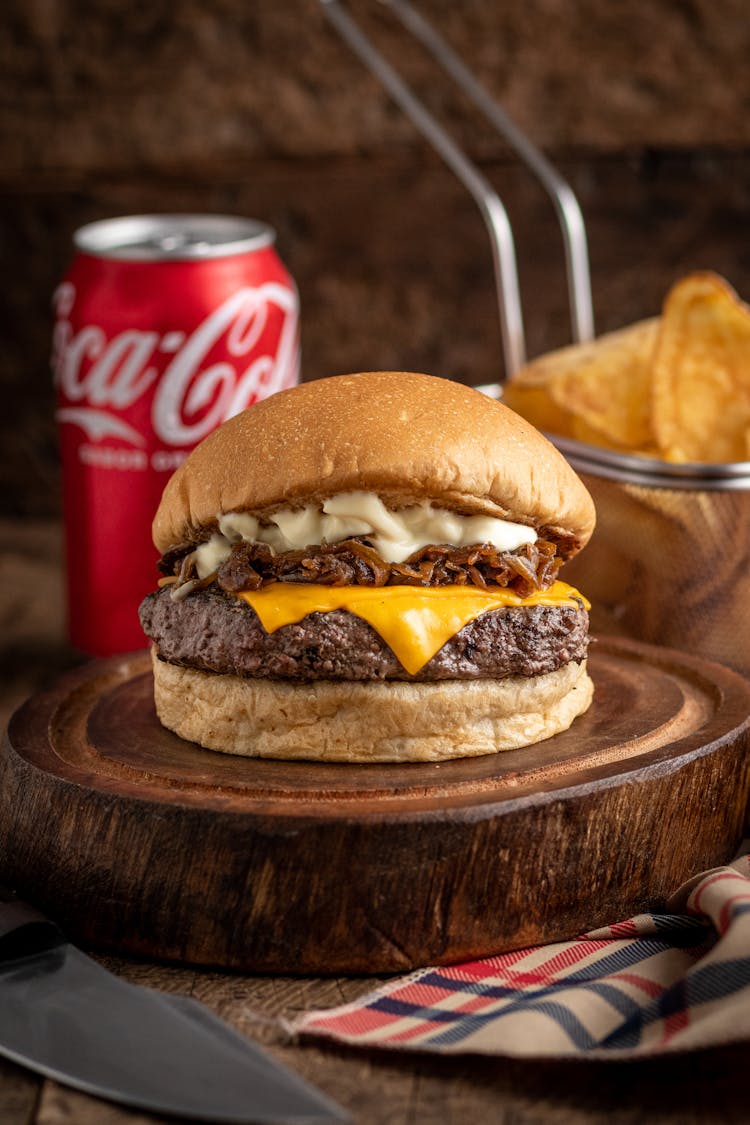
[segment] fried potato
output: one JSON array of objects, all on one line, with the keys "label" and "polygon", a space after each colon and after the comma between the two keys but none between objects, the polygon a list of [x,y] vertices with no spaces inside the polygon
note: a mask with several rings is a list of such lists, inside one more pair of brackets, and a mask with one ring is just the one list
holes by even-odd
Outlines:
[{"label": "fried potato", "polygon": [[651,407],[652,423],[660,455],[666,460],[719,462],[742,461],[748,457],[748,436],[750,432],[750,310],[724,280],[712,273],[696,273],[674,284],[666,299],[654,355],[651,377]]},{"label": "fried potato", "polygon": [[550,384],[551,396],[557,405],[572,412],[591,430],[616,447],[634,450],[648,447],[653,442],[649,408],[649,379],[650,365],[658,330],[658,319],[654,318],[602,336],[595,343],[566,349],[565,361],[559,364]]},{"label": "fried potato", "polygon": [[543,367],[540,371],[535,370],[542,361],[537,361],[524,368],[517,378],[504,386],[502,397],[503,403],[520,414],[540,430],[566,437],[573,437],[574,414],[559,407],[550,396],[546,372]]},{"label": "fried potato", "polygon": [[[605,335],[591,343],[571,346],[549,353],[530,363],[505,390],[504,401],[538,426],[558,434],[614,449],[646,451],[654,445],[650,422],[649,375],[651,358],[658,331],[658,319],[654,318]],[[528,412],[532,407],[535,417]]]},{"label": "fried potato", "polygon": [[673,286],[666,299],[660,318],[641,321],[582,345],[574,345],[545,354],[527,365],[505,388],[504,401],[538,427],[554,434],[621,452],[637,453],[675,462],[729,462],[750,460],[750,311],[726,281],[711,272],[689,274]]}]

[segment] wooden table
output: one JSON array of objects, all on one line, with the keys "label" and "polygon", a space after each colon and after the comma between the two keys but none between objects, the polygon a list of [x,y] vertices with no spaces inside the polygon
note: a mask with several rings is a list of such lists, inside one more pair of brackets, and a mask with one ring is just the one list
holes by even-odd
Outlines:
[{"label": "wooden table", "polygon": [[[747,1045],[738,1045],[667,1060],[633,1063],[520,1062],[502,1059],[435,1058],[285,1044],[277,1022],[311,1008],[323,1008],[356,998],[377,983],[371,978],[327,978],[250,977],[103,957],[103,963],[131,981],[196,997],[349,1109],[355,1123],[407,1125],[495,1122],[516,1125],[632,1125],[642,1122],[676,1125],[708,1125],[749,1121],[746,1069]],[[77,659],[64,643],[59,528],[53,525],[0,520],[0,719],[4,722],[23,697],[50,683]],[[82,1095],[0,1060],[0,1125],[124,1125],[157,1121],[156,1117],[128,1111]]]}]

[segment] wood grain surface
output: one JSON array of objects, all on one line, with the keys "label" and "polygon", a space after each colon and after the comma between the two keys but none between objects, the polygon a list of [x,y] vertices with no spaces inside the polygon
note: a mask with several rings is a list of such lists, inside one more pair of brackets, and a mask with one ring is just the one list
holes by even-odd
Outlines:
[{"label": "wood grain surface", "polygon": [[22,707],[10,723],[0,767],[0,840],[7,876],[18,890],[56,917],[75,938],[99,947],[178,961],[257,971],[336,973],[396,971],[464,959],[574,935],[582,929],[662,905],[671,891],[695,871],[729,859],[741,837],[750,780],[748,765],[750,687],[740,676],[695,658],[630,642],[600,639],[589,662],[597,690],[594,705],[569,731],[524,750],[442,763],[362,766],[250,760],[212,753],[183,741],[161,727],[154,714],[151,677],[145,653],[90,664]]}]

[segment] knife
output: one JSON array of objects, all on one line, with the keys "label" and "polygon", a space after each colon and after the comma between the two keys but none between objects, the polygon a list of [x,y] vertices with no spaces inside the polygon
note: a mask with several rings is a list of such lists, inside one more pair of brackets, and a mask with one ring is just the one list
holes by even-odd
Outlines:
[{"label": "knife", "polygon": [[200,1002],[134,985],[115,976],[69,943],[56,925],[29,905],[11,899],[0,891],[0,1055],[71,1087],[136,1108],[203,1121],[263,1125],[320,1125],[351,1120],[342,1108],[227,1025]]}]

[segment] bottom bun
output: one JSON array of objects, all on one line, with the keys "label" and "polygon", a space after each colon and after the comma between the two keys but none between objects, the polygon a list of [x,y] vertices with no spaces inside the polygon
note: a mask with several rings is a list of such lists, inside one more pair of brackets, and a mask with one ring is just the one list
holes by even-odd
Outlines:
[{"label": "bottom bun", "polygon": [[345,762],[388,762],[433,761],[489,754],[525,746],[565,730],[591,703],[594,688],[586,670],[586,662],[569,663],[550,673],[531,678],[513,677],[500,680],[447,681],[435,683],[390,683],[321,681],[299,684],[202,672],[164,662],[153,656],[156,711],[162,724],[183,738],[213,750],[250,757]]}]

